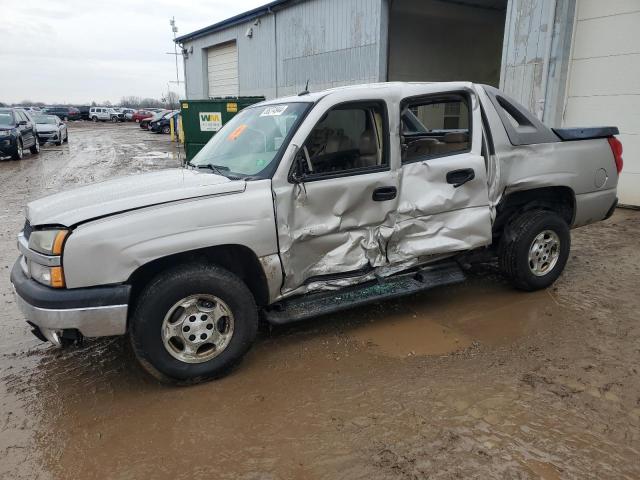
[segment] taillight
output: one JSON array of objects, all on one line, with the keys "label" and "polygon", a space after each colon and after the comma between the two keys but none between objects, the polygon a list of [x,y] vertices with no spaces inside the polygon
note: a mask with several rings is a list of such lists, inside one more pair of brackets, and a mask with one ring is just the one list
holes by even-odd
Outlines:
[{"label": "taillight", "polygon": [[622,159],[623,148],[622,143],[615,137],[608,137],[608,141],[615,159],[616,166],[618,174],[620,174],[623,168],[623,157]]}]

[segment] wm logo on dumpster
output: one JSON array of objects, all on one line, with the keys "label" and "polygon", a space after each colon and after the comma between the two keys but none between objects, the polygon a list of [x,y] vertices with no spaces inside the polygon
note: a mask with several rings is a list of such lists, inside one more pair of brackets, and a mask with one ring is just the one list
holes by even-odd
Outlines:
[{"label": "wm logo on dumpster", "polygon": [[202,131],[218,131],[222,126],[222,121],[221,112],[200,112],[198,115],[199,119],[200,129]]}]

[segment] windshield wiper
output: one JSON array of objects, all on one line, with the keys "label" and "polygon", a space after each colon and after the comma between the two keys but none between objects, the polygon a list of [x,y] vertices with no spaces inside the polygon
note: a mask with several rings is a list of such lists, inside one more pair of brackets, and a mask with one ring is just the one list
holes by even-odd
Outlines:
[{"label": "windshield wiper", "polygon": [[208,164],[203,164],[195,165],[196,168],[203,169],[209,169],[213,171],[215,173],[221,176],[228,176],[223,173],[223,171],[230,171],[229,167],[219,165],[215,165],[210,163]]}]

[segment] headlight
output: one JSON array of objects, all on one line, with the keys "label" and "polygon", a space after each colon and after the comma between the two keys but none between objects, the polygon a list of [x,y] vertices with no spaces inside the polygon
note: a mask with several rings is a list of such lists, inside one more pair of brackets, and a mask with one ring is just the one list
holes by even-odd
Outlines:
[{"label": "headlight", "polygon": [[68,230],[54,229],[50,230],[38,230],[32,231],[29,240],[29,247],[30,249],[46,255],[61,255],[64,241],[69,232]]},{"label": "headlight", "polygon": [[61,266],[51,267],[44,266],[33,262],[29,262],[29,270],[31,278],[40,283],[49,286],[56,288],[62,288],[65,286],[64,275]]},{"label": "headlight", "polygon": [[13,133],[12,132],[11,130],[4,130],[0,131],[0,137],[4,137],[9,136]]}]

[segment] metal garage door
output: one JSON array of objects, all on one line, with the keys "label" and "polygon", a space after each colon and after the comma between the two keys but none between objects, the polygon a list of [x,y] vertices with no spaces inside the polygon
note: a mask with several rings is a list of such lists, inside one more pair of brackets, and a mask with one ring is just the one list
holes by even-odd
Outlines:
[{"label": "metal garage door", "polygon": [[207,53],[208,61],[208,87],[209,97],[238,96],[238,65],[237,46],[235,41],[209,48]]},{"label": "metal garage door", "polygon": [[570,64],[568,91],[564,122],[566,126],[612,125],[619,126],[624,150],[624,169],[619,185],[620,202],[629,205],[640,205],[640,30],[640,0],[603,1],[599,0],[578,0],[577,4],[575,32]]}]

